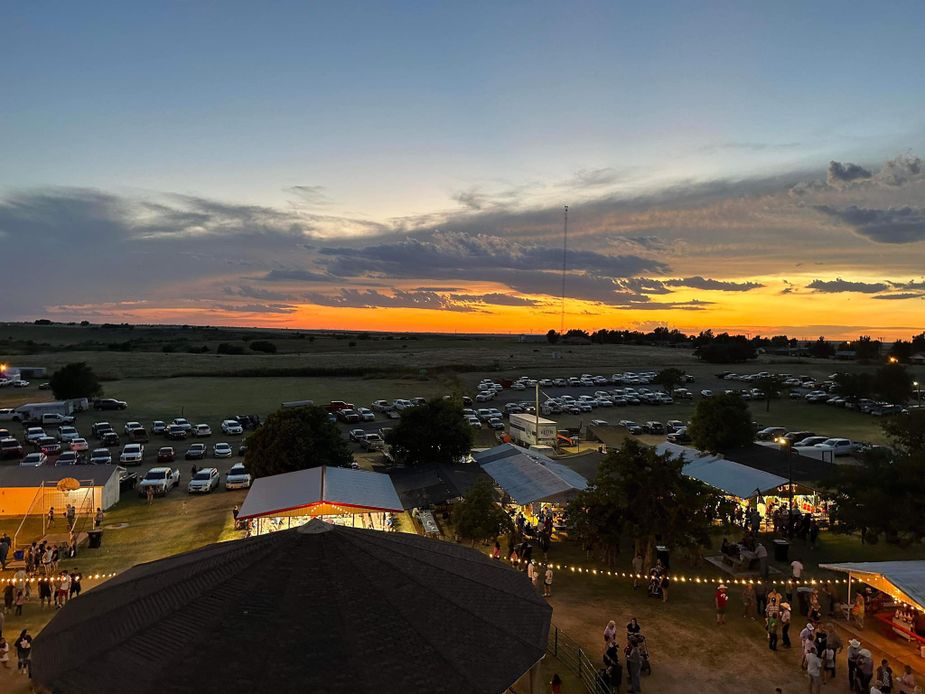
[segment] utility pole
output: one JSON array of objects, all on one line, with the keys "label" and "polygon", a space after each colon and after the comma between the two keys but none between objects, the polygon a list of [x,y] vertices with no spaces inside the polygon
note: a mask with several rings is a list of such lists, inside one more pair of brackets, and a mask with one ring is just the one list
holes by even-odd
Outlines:
[{"label": "utility pole", "polygon": [[567,261],[567,244],[568,222],[568,205],[564,205],[564,212],[563,248],[562,265],[562,291],[561,308],[560,331],[560,336],[564,335],[565,304],[566,298],[566,283]]}]

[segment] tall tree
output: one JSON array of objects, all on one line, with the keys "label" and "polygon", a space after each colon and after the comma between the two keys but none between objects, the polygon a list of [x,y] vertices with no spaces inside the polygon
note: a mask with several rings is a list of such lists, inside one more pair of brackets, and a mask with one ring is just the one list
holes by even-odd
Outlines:
[{"label": "tall tree", "polygon": [[688,427],[688,432],[694,444],[698,449],[715,453],[728,449],[748,445],[753,441],[754,434],[751,415],[747,404],[737,393],[723,393],[711,398],[699,400]]},{"label": "tall tree", "polygon": [[558,344],[560,336],[558,332],[551,328],[546,335],[547,342],[550,344]]},{"label": "tall tree", "polygon": [[710,516],[707,510],[719,500],[717,494],[699,482],[682,475],[683,460],[665,455],[658,455],[654,449],[631,439],[626,441],[621,449],[613,452],[601,463],[596,476],[587,489],[581,492],[568,506],[568,514],[581,538],[600,550],[603,560],[613,566],[622,539],[631,540],[637,549],[642,552],[648,565],[652,564],[656,537],[673,548],[686,548],[709,543]]},{"label": "tall tree", "polygon": [[874,393],[874,380],[872,374],[865,372],[856,372],[852,373],[837,373],[835,376],[835,386],[839,395],[851,400],[855,400],[871,397]]},{"label": "tall tree", "polygon": [[453,506],[452,517],[456,532],[461,539],[476,543],[495,539],[500,535],[513,529],[513,524],[510,517],[496,501],[494,487],[491,481],[483,477],[473,485],[460,502]]},{"label": "tall tree", "polygon": [[422,405],[403,410],[398,423],[385,437],[395,458],[410,465],[416,465],[433,462],[450,463],[457,461],[471,450],[473,438],[472,429],[464,419],[461,404],[449,400],[433,399]]},{"label": "tall tree", "polygon": [[673,367],[669,367],[658,372],[653,380],[654,384],[661,385],[670,395],[675,388],[683,382],[685,375],[684,371]]},{"label": "tall tree", "polygon": [[261,426],[247,438],[247,447],[245,455],[245,464],[253,476],[261,477],[321,466],[347,466],[352,462],[352,456],[346,443],[336,425],[329,421],[327,412],[316,405],[291,409],[279,410],[269,415]]},{"label": "tall tree", "polygon": [[778,397],[783,386],[784,379],[777,375],[771,375],[758,378],[755,382],[755,386],[762,394],[765,400],[766,406],[766,412],[770,412],[770,404],[772,399]]},{"label": "tall tree", "polygon": [[874,375],[873,384],[875,394],[881,398],[892,403],[901,404],[909,400],[913,392],[913,380],[903,364],[887,364],[878,369]]},{"label": "tall tree", "polygon": [[55,397],[60,400],[97,397],[104,392],[97,376],[91,367],[85,362],[69,363],[52,374],[49,383]]}]

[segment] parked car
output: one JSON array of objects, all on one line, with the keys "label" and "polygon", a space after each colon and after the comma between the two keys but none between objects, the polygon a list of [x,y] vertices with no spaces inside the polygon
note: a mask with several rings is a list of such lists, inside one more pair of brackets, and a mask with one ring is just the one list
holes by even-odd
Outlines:
[{"label": "parked car", "polygon": [[830,438],[823,442],[815,445],[814,448],[823,451],[830,452],[835,456],[849,455],[855,452],[857,448],[857,444],[848,439],[840,438]]},{"label": "parked car", "polygon": [[504,423],[502,419],[497,417],[493,417],[488,420],[488,425],[494,430],[499,431],[504,429],[505,427]]},{"label": "parked car", "polygon": [[74,416],[59,414],[61,413],[43,413],[40,421],[43,426],[48,425],[73,424],[75,420]]},{"label": "parked car", "polygon": [[72,426],[69,425],[65,426],[60,426],[58,430],[59,438],[62,443],[68,443],[73,440],[81,437],[77,429]]},{"label": "parked car", "polygon": [[129,443],[124,446],[120,455],[120,464],[125,465],[140,465],[143,461],[144,445],[137,443]]},{"label": "parked car", "polygon": [[113,431],[112,425],[108,422],[96,422],[91,425],[91,433],[95,438],[100,439],[102,438],[102,434],[107,431]]},{"label": "parked car", "polygon": [[361,407],[356,410],[360,417],[362,421],[375,421],[375,414],[371,409]]},{"label": "parked car", "polygon": [[12,408],[0,408],[0,421],[13,421],[18,422],[22,421],[22,415]]},{"label": "parked car", "polygon": [[185,440],[188,435],[188,430],[183,427],[183,426],[175,424],[170,424],[167,429],[166,437],[171,440]]},{"label": "parked car", "polygon": [[336,413],[342,410],[348,409],[353,410],[354,408],[354,404],[343,401],[331,401],[326,407],[328,412]]},{"label": "parked car", "polygon": [[658,435],[666,433],[666,429],[664,425],[660,422],[656,421],[647,421],[643,426],[645,433],[649,434]]},{"label": "parked car", "polygon": [[755,433],[758,440],[773,440],[776,438],[781,436],[787,432],[787,429],[783,427],[772,427],[774,426],[764,428]]},{"label": "parked car", "polygon": [[180,474],[178,469],[172,469],[168,467],[155,467],[150,469],[142,480],[137,486],[139,496],[146,497],[148,488],[153,489],[154,496],[164,496],[178,484]]},{"label": "parked car", "polygon": [[687,427],[682,427],[667,435],[667,440],[672,443],[679,444],[691,443],[691,438],[687,432]]},{"label": "parked car", "polygon": [[19,379],[21,380],[14,381],[12,385],[13,385],[14,388],[25,388],[29,386],[31,382],[23,380]]},{"label": "parked car", "polygon": [[130,421],[125,423],[123,430],[126,435],[130,434],[131,431],[138,429],[143,429],[143,425],[139,422],[135,421]]},{"label": "parked car", "polygon": [[89,450],[89,444],[85,438],[80,437],[73,439],[69,442],[69,450],[79,452],[84,452]]},{"label": "parked car", "polygon": [[127,402],[110,398],[106,398],[102,399],[97,399],[93,401],[93,409],[98,411],[109,410],[123,410],[127,408]]},{"label": "parked car", "polygon": [[185,418],[179,417],[172,420],[171,425],[179,427],[183,429],[188,432],[192,431],[193,425]]},{"label": "parked car", "polygon": [[228,435],[239,435],[243,434],[243,427],[238,421],[231,419],[227,419],[222,422],[221,427],[222,432]]},{"label": "parked car", "polygon": [[89,463],[94,465],[107,464],[112,464],[112,456],[109,450],[105,448],[99,448],[92,451],[89,458]]},{"label": "parked car", "polygon": [[108,431],[104,432],[101,438],[101,443],[105,446],[110,447],[122,445],[118,436],[115,431]]},{"label": "parked car", "polygon": [[202,460],[206,457],[207,451],[206,445],[202,443],[194,443],[189,446],[184,455],[186,460]]},{"label": "parked car", "polygon": [[192,478],[188,484],[188,493],[209,493],[219,485],[219,474],[217,469],[213,467],[207,467],[199,470]]},{"label": "parked car", "polygon": [[392,408],[392,405],[388,401],[380,399],[375,401],[371,404],[372,409],[376,412],[384,413]]},{"label": "parked car", "polygon": [[212,435],[211,427],[207,424],[197,424],[193,429],[193,435],[196,437],[208,437]]},{"label": "parked car", "polygon": [[794,447],[812,447],[817,444],[825,442],[830,437],[822,436],[810,436],[800,440],[794,442]]},{"label": "parked car", "polygon": [[47,436],[45,430],[41,427],[28,427],[25,431],[25,441],[28,443],[35,444],[40,439]]},{"label": "parked car", "polygon": [[360,421],[360,415],[356,410],[347,408],[336,411],[336,416],[342,421],[346,423],[355,423]]},{"label": "parked car", "polygon": [[165,421],[161,420],[154,420],[152,423],[152,433],[155,435],[162,435],[166,434],[167,429],[167,425]]},{"label": "parked car", "polygon": [[44,436],[39,439],[36,443],[36,445],[41,452],[48,456],[57,455],[61,452],[62,448],[60,443],[52,437]]},{"label": "parked car", "polygon": [[365,440],[366,432],[362,429],[357,428],[351,429],[348,433],[348,437],[350,441],[356,442],[360,442],[361,440]]},{"label": "parked car", "polygon": [[59,455],[55,462],[55,466],[65,466],[82,464],[82,458],[76,451],[65,451]]},{"label": "parked car", "polygon": [[365,434],[364,438],[360,442],[362,447],[367,450],[375,450],[384,447],[385,443],[381,436],[377,433],[374,432]]},{"label": "parked car", "polygon": [[233,448],[226,442],[218,442],[213,445],[212,453],[214,458],[230,458],[233,454]]},{"label": "parked car", "polygon": [[7,437],[0,439],[0,458],[20,458],[23,454],[23,447],[17,439],[12,437]]},{"label": "parked car", "polygon": [[170,446],[166,446],[158,448],[156,460],[159,463],[163,463],[174,462],[176,456],[174,448]]},{"label": "parked car", "polygon": [[28,466],[35,467],[43,465],[47,462],[47,456],[41,452],[35,452],[27,454],[21,461],[20,466]]},{"label": "parked car", "polygon": [[235,489],[246,489],[250,487],[252,480],[250,474],[242,463],[236,463],[226,472],[225,485],[226,489],[230,490]]}]

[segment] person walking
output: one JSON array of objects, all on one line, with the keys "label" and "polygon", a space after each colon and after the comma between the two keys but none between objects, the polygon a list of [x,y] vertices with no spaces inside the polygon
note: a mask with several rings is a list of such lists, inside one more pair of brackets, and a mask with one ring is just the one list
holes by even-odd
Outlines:
[{"label": "person walking", "polygon": [[821,655],[822,665],[822,683],[826,684],[830,681],[834,681],[836,674],[836,653],[830,642],[827,644]]},{"label": "person walking", "polygon": [[28,674],[31,670],[31,656],[32,638],[27,629],[23,629],[15,643],[18,659],[18,670],[19,674],[24,675]]},{"label": "person walking", "polygon": [[896,679],[899,694],[915,694],[917,688],[917,684],[911,666],[905,664],[903,675]]},{"label": "person walking", "polygon": [[17,593],[15,600],[15,616],[21,616],[22,614],[23,606],[25,602],[25,596],[24,591],[20,590]]},{"label": "person walking", "polygon": [[757,580],[754,586],[756,601],[756,611],[758,616],[763,618],[766,616],[767,596],[768,589],[766,585],[762,580]]},{"label": "person walking", "polygon": [[861,644],[857,639],[852,639],[848,641],[847,658],[847,673],[849,685],[851,691],[857,691],[857,674],[856,674]]},{"label": "person walking", "polygon": [[14,586],[12,582],[6,584],[3,591],[3,600],[4,602],[3,613],[8,614],[12,611],[14,599]]},{"label": "person walking", "polygon": [[782,643],[782,647],[790,649],[792,645],[789,632],[791,623],[791,611],[790,604],[786,602],[781,603],[780,616]]},{"label": "person walking", "polygon": [[800,633],[801,651],[802,653],[801,668],[805,670],[807,663],[807,656],[810,650],[815,650],[814,641],[814,626],[809,622],[804,629]]},{"label": "person walking", "polygon": [[551,596],[552,585],[553,581],[553,571],[551,565],[547,565],[547,567],[544,576],[544,596],[548,597]]},{"label": "person walking", "polygon": [[628,651],[626,655],[626,661],[629,679],[629,685],[628,694],[637,694],[641,692],[640,677],[642,658],[635,638],[633,638],[628,645]]},{"label": "person walking", "polygon": [[41,578],[39,581],[39,592],[40,604],[43,609],[46,605],[50,607],[52,603],[51,582],[51,578]]},{"label": "person walking", "polygon": [[80,595],[82,588],[81,583],[82,575],[76,567],[70,574],[70,586],[69,599]]},{"label": "person walking", "polygon": [[55,507],[51,506],[48,511],[47,515],[49,528],[54,526],[55,520],[55,513],[54,508]]},{"label": "person walking", "polygon": [[893,686],[893,672],[888,663],[888,659],[882,659],[880,666],[877,668],[876,675],[877,680],[881,683],[881,691],[885,694],[891,694]]},{"label": "person walking", "polygon": [[870,687],[874,671],[873,661],[871,652],[867,649],[861,649],[858,656],[856,673],[859,683],[859,691],[866,694]]},{"label": "person walking", "polygon": [[5,669],[9,669],[9,645],[6,641],[4,637],[0,633],[0,663]]},{"label": "person walking", "polygon": [[756,600],[754,584],[746,583],[743,589],[742,599],[743,603],[743,617],[748,618],[755,619],[754,613],[755,609],[755,598]]},{"label": "person walking", "polygon": [[811,647],[806,656],[806,669],[809,680],[809,694],[819,694],[821,691],[821,686],[822,682],[821,677],[822,662],[816,652],[814,647]]},{"label": "person walking", "polygon": [[727,588],[724,584],[720,584],[715,591],[714,599],[716,614],[716,624],[720,625],[725,624],[725,613],[728,600]]},{"label": "person walking", "polygon": [[146,493],[147,505],[151,505],[154,499],[154,490],[153,486],[148,486],[146,489]]},{"label": "person walking", "polygon": [[617,632],[615,621],[611,620],[606,626],[604,632],[604,636],[605,650],[612,642],[616,642],[616,630]]},{"label": "person walking", "polygon": [[766,610],[767,614],[779,614],[780,608],[783,598],[781,594],[773,584],[767,594],[767,599]]},{"label": "person walking", "polygon": [[102,525],[104,518],[104,514],[101,508],[97,507],[94,519],[94,528],[99,529]]},{"label": "person walking", "polygon": [[640,552],[636,552],[632,560],[633,578],[633,588],[634,590],[638,588],[640,578],[642,574],[644,562],[643,556]]},{"label": "person walking", "polygon": [[769,614],[766,619],[766,629],[768,636],[768,646],[770,650],[777,651],[779,620],[777,615]]},{"label": "person walking", "polygon": [[760,577],[766,581],[769,575],[768,560],[768,553],[764,544],[759,542],[755,549],[755,555],[759,562]]}]

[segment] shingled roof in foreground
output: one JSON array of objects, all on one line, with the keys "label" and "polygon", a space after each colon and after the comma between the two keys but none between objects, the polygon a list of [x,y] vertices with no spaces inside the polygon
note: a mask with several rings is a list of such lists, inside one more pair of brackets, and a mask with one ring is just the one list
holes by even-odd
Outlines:
[{"label": "shingled roof in foreground", "polygon": [[224,691],[275,692],[300,690],[315,692],[503,692],[544,655],[552,609],[534,591],[524,575],[474,550],[417,536],[329,525],[317,519],[299,528],[220,544],[135,567],[67,604],[37,636],[33,650],[33,677],[41,691],[93,694]]}]

